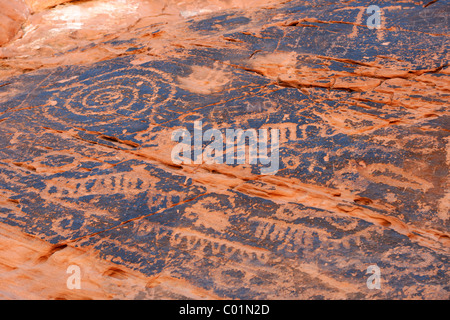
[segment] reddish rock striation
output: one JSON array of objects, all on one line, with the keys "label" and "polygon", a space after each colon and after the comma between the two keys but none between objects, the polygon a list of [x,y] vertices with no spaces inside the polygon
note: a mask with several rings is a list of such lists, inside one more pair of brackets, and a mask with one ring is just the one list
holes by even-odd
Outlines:
[{"label": "reddish rock striation", "polygon": [[27,20],[29,13],[29,9],[23,0],[0,0],[0,46],[4,45],[10,41],[16,36],[24,22]]},{"label": "reddish rock striation", "polygon": [[[7,37],[0,51],[0,207],[0,296],[4,298],[131,299],[137,298],[330,299],[449,299],[450,209],[449,175],[450,157],[448,31],[448,1],[381,1],[381,27],[372,29],[367,26],[369,1],[332,2],[322,1],[107,1],[93,0],[52,6],[61,2],[27,1],[33,13],[23,25],[23,35]],[[280,167],[275,175],[261,175],[261,164],[173,163],[171,153],[176,144],[171,138],[176,129],[194,130],[194,121],[202,121],[203,129],[280,129]],[[84,291],[74,292],[66,287],[67,267],[73,264],[82,266]],[[368,267],[375,265],[381,269],[381,289],[367,288]]]}]

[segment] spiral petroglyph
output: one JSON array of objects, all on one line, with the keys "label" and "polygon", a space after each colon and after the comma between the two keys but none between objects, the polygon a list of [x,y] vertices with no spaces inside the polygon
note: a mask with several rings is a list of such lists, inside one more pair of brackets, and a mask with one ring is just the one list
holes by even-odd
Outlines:
[{"label": "spiral petroglyph", "polygon": [[105,72],[83,79],[76,77],[67,82],[50,98],[46,112],[49,119],[66,124],[73,124],[77,125],[92,124],[98,126],[116,123],[122,123],[131,120],[151,121],[153,115],[158,108],[163,105],[173,97],[175,89],[171,84],[171,80],[162,72],[152,68],[135,67],[131,69],[126,68]]}]

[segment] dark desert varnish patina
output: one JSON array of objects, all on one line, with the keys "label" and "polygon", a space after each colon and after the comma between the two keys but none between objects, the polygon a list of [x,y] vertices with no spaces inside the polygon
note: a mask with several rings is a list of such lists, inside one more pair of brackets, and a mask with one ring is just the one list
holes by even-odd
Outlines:
[{"label": "dark desert varnish patina", "polygon": [[[64,273],[71,259],[54,260],[66,251],[69,257],[89,254],[106,264],[99,273],[116,280],[102,291],[117,285],[117,279],[138,279],[125,298],[348,299],[449,299],[449,184],[450,146],[448,41],[449,37],[449,2],[377,1],[382,11],[381,27],[372,29],[366,26],[368,2],[293,1],[249,7],[214,10],[164,23],[141,19],[113,38],[110,34],[57,53],[48,49],[54,60],[37,60],[38,52],[30,49],[29,57],[13,55],[1,59],[0,70],[0,221],[4,229],[41,244],[36,257],[52,253],[29,268],[59,268]],[[196,119],[206,128],[280,129],[280,170],[274,175],[260,175],[260,165],[173,164],[171,132],[184,127],[192,131]],[[4,246],[0,253],[0,266],[4,279],[20,265]],[[368,289],[366,269],[373,264],[381,269],[381,289]],[[47,297],[71,296],[64,279],[53,282]],[[10,298],[6,280],[0,283],[0,294]],[[84,297],[100,297],[86,291]]]}]

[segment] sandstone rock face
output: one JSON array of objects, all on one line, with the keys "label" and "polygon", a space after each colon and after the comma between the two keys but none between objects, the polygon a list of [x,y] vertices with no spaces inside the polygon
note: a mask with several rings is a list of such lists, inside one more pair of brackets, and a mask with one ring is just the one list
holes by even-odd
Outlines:
[{"label": "sandstone rock face", "polygon": [[[179,297],[193,299],[217,299],[218,297],[178,279],[167,277],[150,277],[99,258],[91,251],[62,245],[53,245],[45,241],[24,233],[16,228],[1,224],[0,229],[0,280],[2,284],[0,291],[0,299],[31,299],[35,300],[46,299],[66,300],[71,299],[148,299],[174,298]],[[69,286],[60,284],[70,282],[67,270],[78,265],[84,277],[79,289],[75,290]]]},{"label": "sandstone rock face", "polygon": [[0,0],[0,46],[5,44],[15,37],[17,33],[20,29],[22,25],[26,20],[29,14],[29,9],[23,0]]},{"label": "sandstone rock face", "polygon": [[[0,262],[0,296],[8,298],[125,298],[348,299],[448,299],[450,239],[449,224],[450,127],[449,122],[448,1],[378,1],[379,16],[369,9],[371,1],[332,2],[328,1],[188,1],[184,2],[123,0],[118,2],[90,1],[63,5],[36,13],[29,18],[22,37],[2,46],[0,64]],[[193,134],[201,120],[203,130],[279,130],[279,168],[272,174],[260,174],[266,165],[260,157],[257,163],[174,162],[172,152],[178,143],[171,138],[178,129]],[[73,263],[85,270],[86,291],[68,291],[65,278],[51,278],[56,270],[65,270]],[[51,287],[41,287],[21,275],[31,272],[51,279]],[[367,282],[374,268],[380,270],[380,289]],[[116,279],[127,285],[119,289]]]},{"label": "sandstone rock face", "polygon": [[32,12],[36,12],[41,11],[45,9],[54,7],[60,4],[61,4],[73,1],[74,0],[25,0],[26,3],[31,10]]}]

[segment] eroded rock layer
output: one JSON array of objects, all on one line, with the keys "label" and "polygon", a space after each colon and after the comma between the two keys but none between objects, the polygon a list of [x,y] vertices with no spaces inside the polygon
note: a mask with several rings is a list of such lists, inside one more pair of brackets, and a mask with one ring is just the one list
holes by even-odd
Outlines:
[{"label": "eroded rock layer", "polygon": [[[6,270],[0,285],[0,295],[9,298],[177,298],[300,299],[449,299],[449,181],[450,147],[448,39],[449,1],[379,1],[381,17],[379,28],[368,28],[370,1],[249,1],[179,2],[125,0],[76,2],[34,12],[23,26],[23,35],[2,47],[0,65],[0,269]],[[185,128],[193,133],[194,121],[202,121],[203,129],[280,129],[279,169],[275,175],[261,175],[261,164],[174,164],[170,154],[177,143],[171,140],[173,131]],[[70,264],[77,264],[90,276],[84,293],[68,291],[65,276],[51,274],[64,272]],[[381,289],[369,289],[367,267],[375,265],[381,269]],[[51,282],[45,289],[22,275],[29,271]],[[121,281],[127,285],[118,289],[116,282]]]}]

